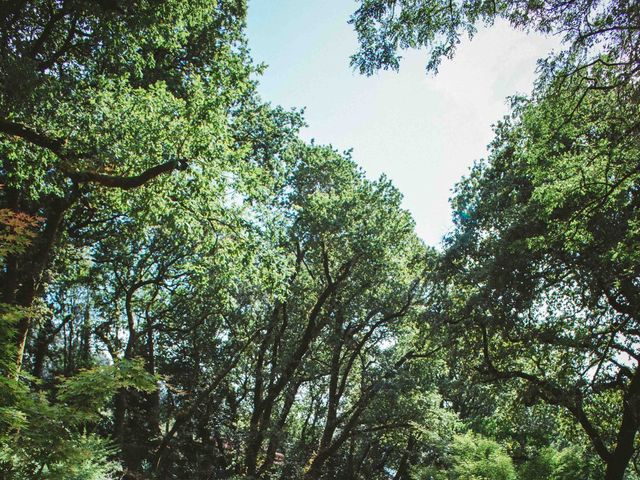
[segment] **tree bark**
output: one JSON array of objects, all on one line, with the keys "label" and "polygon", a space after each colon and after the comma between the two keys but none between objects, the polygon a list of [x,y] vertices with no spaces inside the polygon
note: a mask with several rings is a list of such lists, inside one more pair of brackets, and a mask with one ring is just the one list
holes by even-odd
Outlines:
[{"label": "tree bark", "polygon": [[413,434],[411,434],[408,439],[406,450],[404,452],[399,463],[398,468],[394,476],[393,480],[409,480],[409,458],[411,454],[415,447],[416,442]]},{"label": "tree bark", "polygon": [[[155,389],[154,391],[148,394],[148,420],[150,432],[153,437],[159,436],[160,432],[160,393],[158,389]],[[155,364],[155,350],[154,335],[152,321],[147,317],[147,370],[151,375],[155,375],[156,371]]]},{"label": "tree bark", "polygon": [[640,368],[637,368],[628,389],[623,398],[623,410],[622,421],[618,433],[616,441],[616,446],[606,462],[606,467],[605,480],[623,480],[625,472],[629,464],[634,453],[634,448],[635,438],[640,425]]},{"label": "tree bark", "polygon": [[[29,256],[31,261],[26,264],[23,274],[23,284],[14,296],[16,305],[25,308],[30,308],[39,290],[42,286],[40,283],[44,272],[48,265],[55,242],[66,211],[75,200],[75,195],[69,199],[58,199],[53,205],[46,222],[44,229],[34,243]],[[16,344],[16,376],[22,367],[24,354],[32,319],[31,313],[21,317],[17,327]]]}]

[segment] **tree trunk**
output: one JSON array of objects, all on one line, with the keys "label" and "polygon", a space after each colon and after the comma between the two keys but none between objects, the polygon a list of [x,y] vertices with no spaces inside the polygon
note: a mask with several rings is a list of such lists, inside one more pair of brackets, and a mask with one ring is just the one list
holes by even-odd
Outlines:
[{"label": "tree trunk", "polygon": [[[51,210],[46,220],[45,226],[41,233],[34,242],[31,249],[22,257],[26,259],[23,266],[18,263],[14,265],[17,270],[9,276],[16,275],[22,279],[22,284],[17,291],[5,291],[5,298],[15,301],[6,302],[20,307],[27,308],[31,307],[35,298],[42,286],[41,282],[43,273],[48,265],[55,242],[66,211],[76,198],[67,199],[58,199],[53,202]],[[22,365],[32,319],[30,313],[20,320],[17,327],[16,344],[16,377]]]},{"label": "tree trunk", "polygon": [[39,330],[35,346],[33,368],[33,375],[37,378],[42,379],[44,374],[44,365],[45,359],[48,354],[50,339],[49,341],[50,336],[49,332],[52,330],[51,325],[51,321],[48,319],[44,326]]},{"label": "tree trunk", "polygon": [[607,463],[605,476],[604,479],[607,480],[623,480],[625,472],[631,457],[631,454],[627,457],[622,456],[619,458],[614,455],[611,460]]},{"label": "tree trunk", "polygon": [[617,436],[615,449],[609,456],[606,462],[606,467],[605,480],[623,480],[625,472],[629,464],[634,453],[634,447],[635,439],[640,423],[639,415],[640,397],[640,367],[635,372],[633,378],[623,399],[623,412],[621,425]]},{"label": "tree trunk", "polygon": [[125,423],[127,404],[127,389],[121,388],[116,394],[114,402],[114,423],[113,436],[118,445],[123,446],[125,441]]},{"label": "tree trunk", "polygon": [[[157,387],[154,391],[148,394],[148,420],[151,437],[157,437],[161,434],[160,425],[160,393]],[[156,371],[155,364],[155,350],[153,326],[151,320],[147,318],[147,370],[151,375],[155,375]]]},{"label": "tree trunk", "polygon": [[82,327],[81,337],[80,352],[80,366],[83,368],[89,368],[91,365],[91,315],[89,303],[86,304],[85,309]]},{"label": "tree trunk", "polygon": [[393,480],[409,480],[409,458],[412,452],[415,447],[415,437],[412,435],[410,435],[408,440],[406,449],[402,456],[395,474]]}]

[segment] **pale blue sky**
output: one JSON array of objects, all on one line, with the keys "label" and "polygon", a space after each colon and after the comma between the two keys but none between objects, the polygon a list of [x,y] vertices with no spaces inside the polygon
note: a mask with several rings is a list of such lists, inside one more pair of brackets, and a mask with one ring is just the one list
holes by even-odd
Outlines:
[{"label": "pale blue sky", "polygon": [[536,60],[559,46],[558,39],[518,33],[503,23],[479,32],[471,42],[462,42],[453,60],[443,62],[438,75],[425,75],[426,54],[418,51],[406,52],[399,72],[382,72],[372,77],[360,76],[349,67],[349,56],[357,49],[356,36],[347,21],[357,4],[349,0],[250,0],[248,22],[249,43],[254,60],[270,65],[260,82],[259,91],[265,100],[286,107],[306,107],[305,117],[309,126],[302,133],[304,138],[331,145],[340,150],[353,149],[353,157],[372,179],[386,173],[404,195],[404,206],[411,211],[416,221],[418,234],[429,244],[436,245],[451,226],[451,215],[448,201],[453,187],[475,161],[486,156],[486,146],[492,138],[491,125],[508,112],[506,97],[518,93],[529,93],[535,75]]}]

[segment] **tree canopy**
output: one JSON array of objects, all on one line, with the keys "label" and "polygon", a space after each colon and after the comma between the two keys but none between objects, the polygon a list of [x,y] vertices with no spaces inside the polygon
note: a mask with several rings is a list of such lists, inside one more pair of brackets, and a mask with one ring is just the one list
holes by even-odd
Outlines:
[{"label": "tree canopy", "polygon": [[477,163],[455,188],[452,204],[454,225],[440,249],[428,247],[418,236],[398,190],[388,178],[369,179],[348,152],[301,140],[302,112],[270,105],[256,93],[261,67],[252,61],[244,34],[245,1],[36,1],[0,3],[0,261],[0,479],[334,479],[427,480],[637,479],[640,419],[640,153],[638,89],[638,5],[628,1],[526,2],[361,0],[351,20],[361,44],[352,64],[364,74],[399,66],[402,49],[426,47],[428,70],[435,72],[442,57],[452,57],[462,36],[502,18],[516,28],[563,36],[565,48],[540,62],[540,76],[530,97],[512,97],[510,114],[497,123],[487,159]]}]

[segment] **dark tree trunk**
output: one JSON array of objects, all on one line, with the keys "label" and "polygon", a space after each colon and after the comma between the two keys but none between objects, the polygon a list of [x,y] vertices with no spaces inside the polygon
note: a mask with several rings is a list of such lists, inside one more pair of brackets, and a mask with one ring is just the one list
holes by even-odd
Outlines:
[{"label": "dark tree trunk", "polygon": [[640,426],[640,368],[638,368],[635,373],[627,391],[623,399],[623,410],[622,421],[617,436],[616,447],[610,455],[606,462],[606,467],[605,480],[623,480],[625,472],[629,464],[634,453],[634,445],[637,432]]},{"label": "dark tree trunk", "polygon": [[44,363],[49,350],[51,325],[51,321],[48,319],[44,326],[39,330],[33,354],[34,361],[33,366],[33,375],[38,378],[42,379],[44,372]]},{"label": "dark tree trunk", "polygon": [[91,323],[90,308],[88,303],[85,307],[85,311],[84,316],[81,333],[80,355],[80,366],[83,368],[89,368],[91,365]]},{"label": "dark tree trunk", "polygon": [[[148,422],[151,436],[156,437],[160,436],[160,391],[157,389],[148,394]],[[147,320],[147,371],[154,376],[156,372],[155,361],[155,350],[153,326],[151,320]]]},{"label": "dark tree trunk", "polygon": [[[27,253],[23,257],[30,260],[19,264],[16,260],[12,261],[16,272],[10,273],[10,277],[16,276],[22,279],[22,285],[13,291],[5,291],[5,298],[13,301],[6,302],[20,307],[27,308],[31,307],[36,296],[42,288],[41,282],[43,274],[48,265],[54,245],[66,211],[73,202],[75,198],[69,200],[58,199],[54,201],[46,219],[44,228]],[[30,314],[22,317],[17,326],[16,343],[16,363],[17,373],[21,369],[32,319]]]},{"label": "dark tree trunk", "polygon": [[411,454],[415,447],[415,437],[412,435],[410,435],[408,440],[406,449],[402,456],[398,466],[397,472],[394,476],[393,480],[409,480],[409,458]]},{"label": "dark tree trunk", "polygon": [[115,396],[114,403],[114,419],[113,436],[118,445],[123,446],[125,442],[125,424],[127,405],[127,393],[126,389],[120,389]]}]

